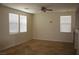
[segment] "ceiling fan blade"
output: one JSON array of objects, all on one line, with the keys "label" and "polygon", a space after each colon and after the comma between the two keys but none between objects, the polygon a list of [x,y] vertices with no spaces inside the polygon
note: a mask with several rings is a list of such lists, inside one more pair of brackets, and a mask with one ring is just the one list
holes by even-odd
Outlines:
[{"label": "ceiling fan blade", "polygon": [[54,11],[52,9],[48,9],[45,7],[41,7],[41,9],[43,12],[50,11]]},{"label": "ceiling fan blade", "polygon": [[49,11],[54,11],[51,9],[46,9]]}]

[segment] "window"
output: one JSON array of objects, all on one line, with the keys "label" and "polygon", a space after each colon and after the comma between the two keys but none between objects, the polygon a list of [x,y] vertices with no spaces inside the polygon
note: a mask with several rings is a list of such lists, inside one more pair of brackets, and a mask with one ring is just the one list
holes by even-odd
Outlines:
[{"label": "window", "polygon": [[26,20],[27,22],[27,17],[22,15],[20,15],[20,32],[27,32],[26,28],[27,29],[26,25],[27,26],[26,22],[27,24]]},{"label": "window", "polygon": [[60,32],[71,32],[71,16],[60,16]]},{"label": "window", "polygon": [[20,31],[21,32],[27,32],[27,17],[23,15],[13,14],[14,13],[9,13],[9,32],[12,33],[16,33]]},{"label": "window", "polygon": [[17,14],[9,13],[9,32],[16,33],[18,32],[18,15]]}]

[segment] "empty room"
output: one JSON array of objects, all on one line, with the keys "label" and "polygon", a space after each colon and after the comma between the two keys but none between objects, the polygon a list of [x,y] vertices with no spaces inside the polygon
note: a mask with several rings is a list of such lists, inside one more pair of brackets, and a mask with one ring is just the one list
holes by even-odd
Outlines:
[{"label": "empty room", "polygon": [[79,53],[79,41],[78,43],[79,39],[79,4],[77,3],[72,4],[74,3],[1,3],[0,6],[0,55],[78,55]]}]

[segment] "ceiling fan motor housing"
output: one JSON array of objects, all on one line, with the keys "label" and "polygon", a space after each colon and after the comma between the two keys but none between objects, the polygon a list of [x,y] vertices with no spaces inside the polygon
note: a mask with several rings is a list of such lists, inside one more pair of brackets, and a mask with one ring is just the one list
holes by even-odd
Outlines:
[{"label": "ceiling fan motor housing", "polygon": [[44,12],[48,11],[52,11],[52,9],[47,9],[46,7],[42,7],[41,10]]},{"label": "ceiling fan motor housing", "polygon": [[43,7],[40,9],[44,12],[46,12],[47,8]]}]

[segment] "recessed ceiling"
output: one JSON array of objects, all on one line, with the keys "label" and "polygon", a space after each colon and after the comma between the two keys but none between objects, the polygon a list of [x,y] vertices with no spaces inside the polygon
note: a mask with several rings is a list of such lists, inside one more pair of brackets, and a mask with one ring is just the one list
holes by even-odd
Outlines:
[{"label": "recessed ceiling", "polygon": [[79,5],[78,3],[4,3],[1,5],[4,5],[8,7],[20,10],[25,12],[32,13],[40,13],[41,11],[41,7],[44,6],[44,7],[53,9],[54,10],[49,12],[61,12],[65,11],[63,12],[68,11],[72,11],[76,10]]}]

